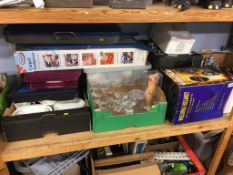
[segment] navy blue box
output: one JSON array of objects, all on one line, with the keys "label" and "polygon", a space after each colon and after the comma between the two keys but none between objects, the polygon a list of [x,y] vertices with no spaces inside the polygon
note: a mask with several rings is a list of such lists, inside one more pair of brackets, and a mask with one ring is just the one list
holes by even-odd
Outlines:
[{"label": "navy blue box", "polygon": [[222,73],[216,72],[209,70],[198,68],[181,68],[179,69],[167,69],[163,70],[164,77],[163,82],[163,89],[167,98],[168,104],[167,118],[169,118],[173,124],[180,124],[210,119],[217,118],[223,116],[223,109],[232,89],[233,83],[227,76]]}]

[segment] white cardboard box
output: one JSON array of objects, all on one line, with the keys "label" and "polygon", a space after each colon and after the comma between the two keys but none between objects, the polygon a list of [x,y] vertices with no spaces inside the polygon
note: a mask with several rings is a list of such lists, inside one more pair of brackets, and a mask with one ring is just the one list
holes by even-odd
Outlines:
[{"label": "white cardboard box", "polygon": [[189,54],[195,42],[195,40],[192,36],[186,29],[184,25],[185,24],[178,23],[180,24],[174,23],[176,24],[170,24],[164,23],[166,24],[154,24],[150,33],[150,36],[152,39],[160,48],[164,53],[173,55],[182,54]]},{"label": "white cardboard box", "polygon": [[92,49],[81,49],[59,50],[46,50],[16,51],[14,55],[17,68],[20,74],[21,73],[39,71],[59,70],[70,69],[95,68],[103,67],[117,67],[132,66],[136,66],[145,65],[147,60],[148,52],[149,51],[141,49],[135,48],[104,48]]},{"label": "white cardboard box", "polygon": [[232,89],[230,96],[229,96],[224,108],[224,113],[230,113],[232,111],[233,105],[233,91]]}]

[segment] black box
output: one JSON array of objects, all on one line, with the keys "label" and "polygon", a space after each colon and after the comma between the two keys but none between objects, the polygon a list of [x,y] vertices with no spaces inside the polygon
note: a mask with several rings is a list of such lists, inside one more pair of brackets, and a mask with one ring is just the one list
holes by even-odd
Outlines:
[{"label": "black box", "polygon": [[10,117],[11,114],[14,109],[13,105],[6,109],[4,115],[2,119],[2,125],[4,134],[8,142],[30,139],[43,137],[43,135],[47,133],[54,132],[60,135],[66,134],[86,131],[90,131],[91,127],[90,111],[88,107],[77,109],[73,109],[57,111],[38,113],[23,115],[14,116]]},{"label": "black box", "polygon": [[185,55],[177,55],[173,56],[169,55],[158,55],[150,54],[148,59],[151,63],[153,68],[156,69],[171,69],[178,68],[193,67],[200,68],[202,64],[203,58],[203,56],[199,54]]},{"label": "black box", "polygon": [[63,25],[59,24],[52,25],[48,24],[36,24],[32,25],[28,24],[26,25],[7,25],[4,29],[3,33],[7,42],[18,44],[63,44],[61,45],[68,44],[108,44],[115,44],[120,42],[121,32],[119,25],[115,24],[67,24]]}]

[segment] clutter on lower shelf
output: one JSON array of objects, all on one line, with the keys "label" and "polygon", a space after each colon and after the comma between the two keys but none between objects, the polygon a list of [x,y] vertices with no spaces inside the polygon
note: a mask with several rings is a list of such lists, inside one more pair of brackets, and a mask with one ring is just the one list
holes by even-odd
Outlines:
[{"label": "clutter on lower shelf", "polygon": [[220,139],[221,135],[224,130],[225,129],[221,129],[217,130],[214,130],[206,132],[201,132],[189,134],[185,135],[184,137],[187,142],[192,149],[195,153],[201,162],[207,167],[209,166],[209,161],[211,160],[215,150],[216,146],[216,142]]},{"label": "clutter on lower shelf", "polygon": [[[95,174],[100,175],[111,173],[118,175],[139,174],[147,175],[151,174],[162,175],[203,175],[207,172],[204,167],[198,158],[186,142],[183,136],[176,137],[172,137],[152,140],[142,141],[117,145],[108,146],[92,150],[93,167]],[[132,150],[139,150],[142,152],[135,152]],[[152,164],[154,168],[150,168]]]},{"label": "clutter on lower shelf", "polygon": [[87,74],[88,84],[88,98],[89,102],[92,112],[92,124],[94,132],[101,132],[122,129],[129,127],[141,126],[145,126],[157,124],[161,124],[164,123],[167,104],[166,99],[163,93],[158,84],[160,77],[159,73],[148,74],[148,70],[151,66],[141,66],[136,69],[128,67],[127,69],[123,68],[99,70],[84,70]]},{"label": "clutter on lower shelf", "polygon": [[156,161],[160,169],[162,175],[178,175],[176,174],[183,175],[196,175],[205,174],[206,171],[204,167],[199,160],[195,154],[186,142],[183,136],[177,136],[177,141],[176,139],[163,143],[155,144],[151,144],[154,142],[149,143],[149,144],[145,149],[146,152],[153,152],[154,158]]},{"label": "clutter on lower shelf", "polygon": [[[24,175],[88,175],[88,168],[92,169],[91,168],[87,163],[89,158],[89,151],[82,151],[80,152],[75,152],[69,153],[50,156],[40,158],[28,159],[29,160],[16,161],[14,162],[14,166],[16,170]],[[84,161],[84,164],[86,172],[81,174],[81,164],[78,164],[82,161]]]},{"label": "clutter on lower shelf", "polygon": [[124,155],[126,156],[115,157],[97,160],[95,161],[94,159],[93,164],[93,175],[127,175],[132,174],[132,175],[136,174],[145,175],[160,175],[160,171],[156,163],[153,158],[153,154],[151,153],[141,153],[143,154]]}]

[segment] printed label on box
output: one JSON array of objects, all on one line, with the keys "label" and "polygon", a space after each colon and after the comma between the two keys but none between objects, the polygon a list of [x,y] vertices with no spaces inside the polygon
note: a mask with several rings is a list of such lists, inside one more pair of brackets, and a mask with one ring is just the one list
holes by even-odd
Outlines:
[{"label": "printed label on box", "polygon": [[219,117],[223,115],[223,109],[226,101],[230,93],[230,89],[228,87],[227,89],[228,83],[223,83],[225,84],[216,84],[199,86],[183,87],[180,89],[179,100],[177,106],[177,111],[175,116],[172,122],[176,124],[181,123],[186,123],[196,121],[205,120],[211,118],[215,118]]},{"label": "printed label on box", "polygon": [[145,65],[147,59],[148,51],[134,48],[110,49],[103,48],[105,49],[91,49],[69,50],[51,50],[21,51],[16,51],[14,55],[17,67],[19,73],[39,71],[57,70],[70,69],[74,69],[89,68],[93,67],[97,68],[98,67],[114,66],[133,65],[131,66]]},{"label": "printed label on box", "polygon": [[233,87],[233,83],[230,83],[228,86],[228,88],[232,88]]}]

